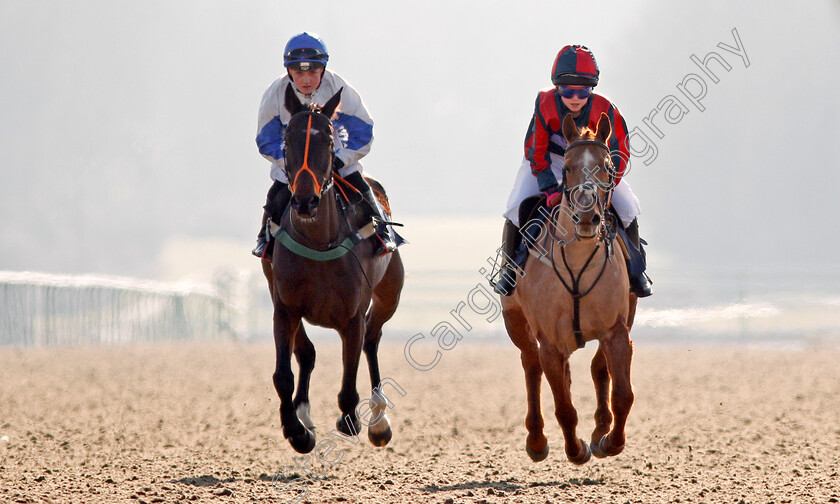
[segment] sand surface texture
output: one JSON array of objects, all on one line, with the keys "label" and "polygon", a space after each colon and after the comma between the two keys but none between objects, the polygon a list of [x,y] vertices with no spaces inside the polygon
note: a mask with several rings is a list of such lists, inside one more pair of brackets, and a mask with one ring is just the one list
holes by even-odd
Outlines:
[{"label": "sand surface texture", "polygon": [[[402,341],[389,342],[382,350],[382,373],[403,387],[405,394],[391,393],[394,436],[387,448],[373,448],[362,431],[358,444],[329,435],[338,416],[337,399],[341,367],[337,340],[317,342],[318,358],[312,384],[312,414],[320,440],[333,439],[321,458],[298,459],[282,436],[273,382],[273,344],[178,344],[102,348],[0,349],[0,502],[38,503],[283,502],[444,503],[655,503],[678,502],[734,503],[837,502],[840,498],[840,351],[817,349],[793,351],[739,348],[671,348],[637,345],[632,371],[636,401],[629,418],[626,450],[618,456],[574,467],[566,459],[547,384],[542,390],[551,454],[541,463],[533,463],[524,452],[525,390],[518,354],[511,344],[462,343],[443,354],[437,367],[422,373],[406,363]],[[587,366],[596,345],[591,344],[572,356],[573,397],[580,417],[578,435],[587,440],[593,427],[594,393]],[[359,382],[362,397],[370,392],[364,360]]]}]

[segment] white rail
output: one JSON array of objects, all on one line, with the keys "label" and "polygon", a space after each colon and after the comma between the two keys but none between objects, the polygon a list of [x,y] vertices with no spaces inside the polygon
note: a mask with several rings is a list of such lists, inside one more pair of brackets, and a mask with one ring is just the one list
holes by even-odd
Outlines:
[{"label": "white rail", "polygon": [[60,345],[109,344],[182,340],[216,340],[234,337],[231,321],[235,314],[211,286],[180,284],[170,284],[127,278],[58,275],[27,272],[0,272],[0,345],[35,346]]}]

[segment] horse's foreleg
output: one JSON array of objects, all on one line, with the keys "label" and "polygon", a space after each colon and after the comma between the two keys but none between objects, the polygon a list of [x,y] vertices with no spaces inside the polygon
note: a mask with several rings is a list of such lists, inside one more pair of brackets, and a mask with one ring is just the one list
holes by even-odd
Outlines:
[{"label": "horse's foreleg", "polygon": [[386,415],[387,399],[382,391],[381,380],[378,362],[378,346],[381,335],[381,328],[375,332],[368,331],[366,335],[363,349],[367,359],[372,389],[370,400],[370,420],[368,424],[368,438],[373,446],[382,447],[387,445],[392,436],[390,421]]},{"label": "horse's foreleg", "polygon": [[[387,399],[381,389],[381,379],[378,361],[378,347],[381,336],[381,324],[373,324],[369,321],[367,325],[363,349],[367,360],[372,390],[370,399],[371,405],[371,419],[368,425],[368,438],[373,445],[380,447],[387,445],[392,436],[390,421],[386,414]],[[368,319],[376,319],[377,305],[375,300]]]},{"label": "horse's foreleg", "polygon": [[306,428],[314,431],[315,427],[310,415],[310,411],[309,388],[311,375],[314,368],[316,355],[314,346],[305,331],[303,323],[299,324],[297,333],[295,337],[295,348],[294,353],[299,366],[300,375],[298,379],[298,384],[293,403],[296,413],[298,417]]},{"label": "horse's foreleg", "polygon": [[391,258],[387,269],[383,278],[374,290],[371,307],[366,317],[364,344],[363,348],[368,364],[372,390],[371,399],[371,422],[368,427],[368,436],[371,443],[375,446],[385,446],[390,441],[392,434],[389,420],[386,414],[387,399],[381,391],[381,380],[378,359],[378,348],[382,333],[382,327],[396,312],[403,284],[404,270],[398,254],[396,251]]},{"label": "horse's foreleg", "polygon": [[608,455],[617,455],[623,450],[625,442],[625,428],[626,420],[634,400],[634,396],[630,378],[630,370],[633,350],[627,327],[621,322],[617,322],[602,343],[606,345],[605,354],[609,371],[612,381],[611,406],[614,419],[613,429],[600,440],[600,450]]},{"label": "horse's foreleg", "polygon": [[357,375],[363,340],[364,318],[363,313],[359,313],[341,330],[343,370],[342,387],[338,395],[338,404],[342,415],[337,421],[337,429],[342,433],[351,437],[356,437],[361,427],[355,409],[359,402],[359,396],[356,386]]},{"label": "horse's foreleg", "polygon": [[540,362],[539,347],[536,340],[531,334],[529,325],[522,311],[512,303],[505,301],[508,305],[503,312],[506,329],[511,339],[520,351],[521,355],[521,362],[525,376],[526,393],[528,409],[525,420],[525,424],[528,434],[526,441],[526,452],[533,461],[538,462],[544,460],[550,451],[547,439],[544,433],[544,421],[541,409],[541,383],[543,372]]},{"label": "horse's foreleg", "polygon": [[544,460],[549,452],[548,441],[544,434],[544,421],[541,409],[541,383],[543,371],[539,361],[539,350],[535,342],[525,349],[521,349],[521,360],[525,376],[528,411],[526,417],[525,424],[528,434],[526,441],[526,451],[531,459],[536,462]]},{"label": "horse's foreleg", "polygon": [[571,381],[568,357],[552,345],[540,345],[540,362],[553,392],[555,404],[555,415],[563,431],[565,440],[565,450],[567,457],[572,463],[580,465],[588,462],[591,456],[589,445],[577,437],[576,430],[578,419],[576,411],[571,400]]},{"label": "horse's foreleg", "polygon": [[592,360],[590,370],[594,385],[596,398],[596,408],[594,416],[595,422],[595,428],[592,434],[590,448],[595,456],[601,458],[608,455],[602,452],[599,444],[603,436],[609,432],[612,421],[612,416],[609,405],[610,387],[610,377],[607,365],[607,362],[603,347],[599,343],[599,347]]},{"label": "horse's foreleg", "polygon": [[273,380],[275,388],[280,399],[280,413],[284,437],[288,439],[293,448],[300,453],[308,453],[315,447],[315,435],[304,426],[298,418],[293,404],[292,395],[294,388],[294,375],[291,368],[291,357],[294,344],[294,335],[301,323],[300,318],[291,316],[275,299],[274,322],[274,329],[276,356],[276,365]]}]

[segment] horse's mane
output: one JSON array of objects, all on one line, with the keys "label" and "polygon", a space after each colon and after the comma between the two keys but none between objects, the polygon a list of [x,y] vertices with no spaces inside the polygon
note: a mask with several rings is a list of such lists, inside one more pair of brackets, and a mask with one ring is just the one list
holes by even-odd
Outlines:
[{"label": "horse's mane", "polygon": [[580,140],[590,140],[595,139],[597,133],[588,127],[584,127],[579,133]]}]

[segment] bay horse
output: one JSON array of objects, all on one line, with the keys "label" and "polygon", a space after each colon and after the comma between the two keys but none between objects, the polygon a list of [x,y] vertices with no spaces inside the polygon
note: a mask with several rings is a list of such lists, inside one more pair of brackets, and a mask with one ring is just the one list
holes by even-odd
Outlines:
[{"label": "bay horse", "polygon": [[[285,106],[292,116],[285,131],[285,164],[292,198],[288,208],[273,234],[276,240],[271,260],[261,261],[274,305],[274,334],[276,361],[273,382],[280,401],[280,412],[283,434],[298,453],[309,453],[315,446],[315,427],[310,417],[309,384],[315,361],[315,348],[305,331],[302,321],[337,330],[342,340],[343,377],[338,403],[341,414],[336,425],[341,434],[353,437],[360,431],[361,424],[356,412],[359,397],[356,384],[361,351],[366,355],[373,393],[371,397],[368,436],[374,446],[385,446],[391,438],[390,422],[385,414],[386,399],[380,392],[380,376],[377,353],[383,325],[396,312],[404,280],[403,265],[398,251],[374,258],[372,240],[363,238],[356,230],[373,227],[366,211],[337,198],[337,191],[352,191],[339,187],[340,179],[333,171],[335,133],[330,119],[340,102],[341,89],[321,107],[306,107],[299,101],[290,84],[285,91]],[[294,397],[294,375],[291,366],[292,352],[298,361],[300,375]]]},{"label": "bay horse", "polygon": [[[606,143],[612,132],[607,114],[602,114],[593,133],[588,127],[579,132],[569,113],[563,120],[562,132],[568,143],[565,153],[563,196],[533,241],[530,254],[540,259],[528,261],[512,296],[501,296],[505,326],[510,338],[520,351],[526,382],[528,409],[525,424],[527,430],[526,451],[533,461],[546,459],[549,450],[540,403],[541,380],[544,372],[553,393],[556,417],[565,437],[565,454],[572,463],[585,464],[594,455],[600,458],[619,454],[625,446],[625,425],[634,397],[630,379],[632,344],[629,333],[635,313],[637,298],[630,291],[625,261],[620,249],[616,248],[615,226],[621,224],[607,211],[615,175]],[[569,358],[574,351],[593,339],[598,341],[598,349],[591,362],[591,375],[594,382],[597,404],[594,416],[595,424],[589,444],[578,438],[576,432],[578,417],[571,399]]]}]

